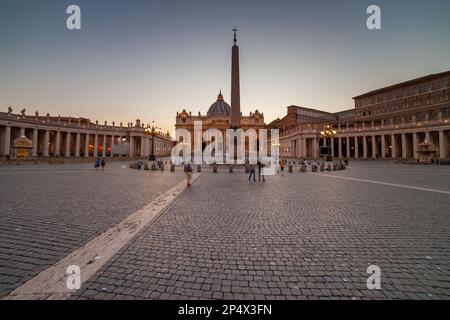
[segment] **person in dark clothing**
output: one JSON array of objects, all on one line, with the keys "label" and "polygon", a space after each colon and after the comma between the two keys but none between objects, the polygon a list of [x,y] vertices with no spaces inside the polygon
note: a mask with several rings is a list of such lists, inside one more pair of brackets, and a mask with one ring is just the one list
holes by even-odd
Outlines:
[{"label": "person in dark clothing", "polygon": [[255,165],[254,164],[250,164],[250,173],[248,181],[249,180],[250,182],[252,175],[253,177],[253,181],[256,181],[255,175],[256,173]]},{"label": "person in dark clothing", "polygon": [[193,171],[192,167],[190,163],[189,163],[185,166],[184,170],[186,174],[187,182],[187,186],[190,187],[191,185],[192,175]]},{"label": "person in dark clothing", "polygon": [[100,166],[100,161],[101,163],[100,158],[97,158],[96,163],[95,161],[95,166],[94,166],[96,170],[98,170]]},{"label": "person in dark clothing", "polygon": [[265,178],[263,173],[262,172],[264,165],[259,159],[257,163],[258,167],[258,181],[261,181],[261,176],[263,181],[264,182],[265,182]]}]

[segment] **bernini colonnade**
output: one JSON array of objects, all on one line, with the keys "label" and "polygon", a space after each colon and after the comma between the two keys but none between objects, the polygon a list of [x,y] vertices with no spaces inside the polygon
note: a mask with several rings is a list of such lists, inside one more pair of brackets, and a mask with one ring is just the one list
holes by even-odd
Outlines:
[{"label": "bernini colonnade", "polygon": [[[98,156],[111,157],[115,156],[146,157],[151,153],[151,143],[152,137],[144,132],[144,127],[138,119],[135,125],[131,123],[126,126],[105,123],[101,125],[97,123],[91,123],[89,119],[79,118],[39,116],[36,112],[36,116],[27,116],[24,111],[20,114],[13,114],[11,109],[6,113],[0,111],[0,157],[13,156],[13,147],[14,139],[25,136],[32,141],[31,157],[94,157]],[[154,146],[154,153],[158,156],[170,155],[172,144],[170,136],[158,133],[155,137]]]}]

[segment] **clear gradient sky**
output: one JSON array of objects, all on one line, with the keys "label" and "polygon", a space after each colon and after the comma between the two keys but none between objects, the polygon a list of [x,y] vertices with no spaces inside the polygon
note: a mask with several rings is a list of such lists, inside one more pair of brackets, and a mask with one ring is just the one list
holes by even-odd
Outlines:
[{"label": "clear gradient sky", "polygon": [[[352,97],[383,86],[432,73],[450,70],[450,0],[393,0],[377,1],[355,0],[275,1],[253,0],[228,1],[205,0],[70,0],[0,0],[0,108],[3,112],[11,105],[16,113],[24,107],[29,115],[35,112],[88,117],[92,120],[127,123],[139,118],[146,123],[153,120],[164,128],[173,130],[176,112],[184,109],[205,113],[221,88],[226,101],[230,101],[230,86],[232,27],[239,27],[238,43],[240,47],[241,87],[241,110],[245,114],[256,109],[264,112],[266,123],[286,114],[286,107],[291,104],[334,112],[354,107]],[[66,30],[66,7],[77,3],[82,9],[82,31]],[[382,31],[371,31],[366,28],[366,8],[371,4],[378,4],[382,10]]]}]

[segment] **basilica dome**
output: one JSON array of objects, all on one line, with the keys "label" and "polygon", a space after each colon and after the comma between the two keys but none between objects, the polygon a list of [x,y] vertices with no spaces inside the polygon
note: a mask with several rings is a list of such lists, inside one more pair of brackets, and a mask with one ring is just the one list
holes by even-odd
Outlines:
[{"label": "basilica dome", "polygon": [[213,118],[211,117],[222,118],[229,118],[230,116],[231,111],[231,107],[225,102],[221,93],[221,91],[218,96],[217,101],[212,104],[209,109],[207,113],[207,116]]}]

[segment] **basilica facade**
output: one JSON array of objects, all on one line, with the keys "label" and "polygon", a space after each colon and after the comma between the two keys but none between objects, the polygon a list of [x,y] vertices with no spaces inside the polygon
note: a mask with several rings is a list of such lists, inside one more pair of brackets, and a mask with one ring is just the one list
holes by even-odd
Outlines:
[{"label": "basilica facade", "polygon": [[[226,144],[226,129],[241,129],[243,130],[254,129],[258,135],[258,131],[267,127],[264,121],[264,114],[257,110],[251,112],[246,116],[242,114],[240,107],[240,91],[239,68],[239,48],[236,44],[236,28],[234,31],[234,44],[232,48],[231,79],[231,106],[226,102],[221,92],[219,92],[216,101],[212,103],[206,113],[193,114],[192,111],[188,111],[184,109],[180,112],[177,112],[175,125],[176,129],[186,129],[193,138],[194,134],[194,123],[199,120],[202,125],[202,132],[212,129],[218,129],[224,138],[224,144]],[[191,150],[194,150],[194,142],[192,138],[191,143]],[[203,147],[206,146],[204,142]],[[246,148],[248,147],[246,142]]]}]

